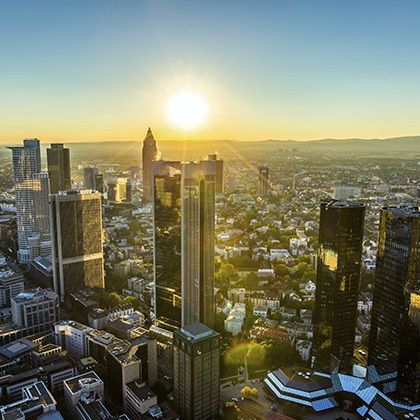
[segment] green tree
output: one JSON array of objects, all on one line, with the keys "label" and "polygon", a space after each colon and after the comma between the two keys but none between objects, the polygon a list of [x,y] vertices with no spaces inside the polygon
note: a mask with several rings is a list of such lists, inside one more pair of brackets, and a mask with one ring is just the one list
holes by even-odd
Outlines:
[{"label": "green tree", "polygon": [[269,346],[267,349],[266,358],[269,369],[273,369],[281,367],[289,367],[295,364],[301,360],[298,354],[291,344],[287,341],[277,341]]},{"label": "green tree", "polygon": [[135,308],[139,308],[141,304],[140,300],[137,298],[133,296],[127,296],[123,299],[122,303],[124,304],[128,304]]},{"label": "green tree", "polygon": [[111,307],[116,307],[120,306],[122,302],[120,297],[117,293],[113,292],[111,292],[108,297],[108,306]]},{"label": "green tree", "polygon": [[243,281],[243,286],[244,284],[245,289],[250,290],[258,290],[259,286],[258,278],[256,273],[254,272],[252,272],[248,274]]},{"label": "green tree", "polygon": [[241,390],[240,392],[243,398],[247,399],[251,397],[252,395],[252,389],[248,386],[244,386]]}]

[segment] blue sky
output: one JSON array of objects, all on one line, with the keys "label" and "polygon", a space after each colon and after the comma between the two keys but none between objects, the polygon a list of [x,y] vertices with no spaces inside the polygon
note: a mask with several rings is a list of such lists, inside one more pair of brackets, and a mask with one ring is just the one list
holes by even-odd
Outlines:
[{"label": "blue sky", "polygon": [[175,139],[186,134],[168,123],[165,108],[166,101],[180,90],[189,89],[201,95],[208,103],[210,113],[207,123],[188,136],[192,138],[221,138],[254,139],[276,138],[310,139],[328,137],[387,137],[420,133],[420,24],[420,1],[315,1],[244,1],[40,0],[34,1],[0,0],[0,127],[0,142],[14,142],[25,136],[36,136],[46,140],[90,140],[135,139],[143,136],[150,124],[161,139]]}]

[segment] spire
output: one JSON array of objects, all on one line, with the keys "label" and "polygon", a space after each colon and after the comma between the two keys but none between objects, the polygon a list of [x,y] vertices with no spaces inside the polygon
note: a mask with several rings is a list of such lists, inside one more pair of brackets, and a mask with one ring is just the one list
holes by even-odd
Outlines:
[{"label": "spire", "polygon": [[153,140],[155,140],[152,132],[150,127],[149,126],[145,139],[145,141],[150,139],[151,140],[155,141]]}]

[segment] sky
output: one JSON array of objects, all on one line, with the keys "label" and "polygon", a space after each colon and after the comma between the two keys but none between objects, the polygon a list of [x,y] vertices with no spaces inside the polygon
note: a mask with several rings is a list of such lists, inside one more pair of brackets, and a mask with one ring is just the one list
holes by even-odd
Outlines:
[{"label": "sky", "polygon": [[[308,140],[322,138],[379,138],[420,134],[420,26],[418,22],[420,3],[416,0],[287,0],[262,1],[234,0],[214,1],[148,0],[0,0],[0,143],[16,143],[27,137],[37,137],[44,141],[138,140],[144,137],[148,126],[152,127],[156,137],[163,140],[190,139],[226,139],[249,140],[278,139]],[[208,117],[203,125],[187,132],[168,121],[167,101],[181,91],[191,91],[202,97],[208,108]]]}]

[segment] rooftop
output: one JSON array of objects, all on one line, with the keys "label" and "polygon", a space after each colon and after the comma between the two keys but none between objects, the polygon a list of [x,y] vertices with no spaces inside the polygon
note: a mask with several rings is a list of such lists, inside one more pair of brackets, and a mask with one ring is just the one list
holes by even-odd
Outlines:
[{"label": "rooftop", "polygon": [[201,323],[195,323],[181,328],[180,330],[187,338],[187,339],[195,341],[199,341],[217,334],[217,333],[205,325]]},{"label": "rooftop", "polygon": [[0,347],[0,354],[5,357],[10,358],[16,357],[25,353],[27,353],[33,350],[37,347],[33,342],[25,338],[22,338]]}]

